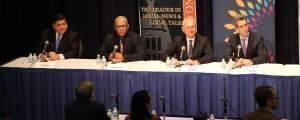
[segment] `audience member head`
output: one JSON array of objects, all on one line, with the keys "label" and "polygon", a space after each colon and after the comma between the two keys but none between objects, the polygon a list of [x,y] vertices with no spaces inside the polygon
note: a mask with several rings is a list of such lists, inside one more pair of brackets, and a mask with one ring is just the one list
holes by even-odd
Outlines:
[{"label": "audience member head", "polygon": [[133,96],[132,95],[131,106],[131,115],[130,113],[131,120],[143,120],[145,118],[149,118],[150,120],[151,116],[151,105],[152,107],[151,102],[151,98],[148,92],[149,91],[143,90],[135,92]]},{"label": "audience member head", "polygon": [[87,101],[91,100],[94,96],[94,86],[92,82],[87,80],[83,81],[82,81],[76,86],[75,91],[76,99],[80,101]]},{"label": "audience member head", "polygon": [[255,99],[260,108],[266,108],[270,110],[273,110],[278,108],[278,98],[277,94],[272,86],[260,86],[256,88],[255,93]]}]

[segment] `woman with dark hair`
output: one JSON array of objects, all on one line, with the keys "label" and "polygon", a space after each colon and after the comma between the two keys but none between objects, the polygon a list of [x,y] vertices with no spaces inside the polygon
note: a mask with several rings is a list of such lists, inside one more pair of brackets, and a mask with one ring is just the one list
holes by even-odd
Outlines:
[{"label": "woman with dark hair", "polygon": [[126,120],[160,120],[159,116],[152,114],[151,111],[152,104],[151,103],[151,98],[147,90],[142,90],[140,91],[135,92],[133,96],[132,95],[131,106],[131,111],[130,115],[126,117]]}]

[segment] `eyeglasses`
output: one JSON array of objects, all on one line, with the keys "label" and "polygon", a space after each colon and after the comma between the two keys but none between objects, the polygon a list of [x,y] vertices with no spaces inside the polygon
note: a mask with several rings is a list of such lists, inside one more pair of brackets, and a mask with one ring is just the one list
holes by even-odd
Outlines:
[{"label": "eyeglasses", "polygon": [[114,27],[117,29],[127,28],[129,26],[127,25],[115,25]]}]

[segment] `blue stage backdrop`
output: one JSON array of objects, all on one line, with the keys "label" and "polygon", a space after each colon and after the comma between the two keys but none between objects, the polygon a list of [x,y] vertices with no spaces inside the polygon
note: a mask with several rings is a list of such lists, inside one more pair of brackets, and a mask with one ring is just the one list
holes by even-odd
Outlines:
[{"label": "blue stage backdrop", "polygon": [[268,53],[269,60],[274,61],[275,59],[275,4],[275,0],[213,0],[213,26],[214,36],[213,34],[214,42],[214,49],[215,54],[218,58],[222,58],[224,56],[223,53],[224,47],[225,49],[224,41],[227,36],[235,32],[234,26],[233,25],[235,17],[241,15],[246,17],[248,21],[250,30],[258,33],[263,36]]},{"label": "blue stage backdrop", "polygon": [[140,29],[140,33],[141,37],[146,43],[146,48],[147,54],[150,59],[159,59],[159,56],[163,50],[165,50],[171,44],[173,37],[182,33],[181,30],[181,23],[184,17],[191,16],[196,17],[196,0],[139,0],[139,7]]}]

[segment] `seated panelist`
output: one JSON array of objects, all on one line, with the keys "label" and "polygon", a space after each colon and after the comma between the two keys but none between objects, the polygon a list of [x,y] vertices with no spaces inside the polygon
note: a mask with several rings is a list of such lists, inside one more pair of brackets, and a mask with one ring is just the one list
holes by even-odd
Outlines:
[{"label": "seated panelist", "polygon": [[236,58],[236,62],[237,66],[248,66],[256,64],[260,64],[266,62],[266,50],[265,50],[263,38],[256,33],[249,30],[249,27],[247,21],[245,17],[239,17],[235,22],[237,33],[235,33],[229,36],[227,40],[225,40],[226,48],[225,53],[225,57],[228,58]]},{"label": "seated panelist", "polygon": [[126,61],[130,61],[143,60],[144,58],[144,44],[141,39],[139,35],[133,32],[129,31],[129,26],[127,18],[124,16],[119,16],[115,18],[114,23],[114,30],[116,30],[112,33],[107,34],[103,42],[99,52],[100,54],[105,56],[111,61],[122,62]]},{"label": "seated panelist", "polygon": [[194,65],[207,63],[212,61],[213,52],[212,51],[211,45],[207,37],[205,37],[201,35],[196,32],[196,20],[192,17],[188,17],[183,20],[182,25],[182,32],[185,34],[180,36],[175,37],[172,43],[163,53],[164,58],[169,57],[176,57],[177,61],[177,65],[181,63],[178,61],[184,61],[185,64],[190,65]]},{"label": "seated panelist", "polygon": [[45,53],[39,55],[44,58],[48,57],[53,60],[60,60],[70,58],[78,58],[79,56],[80,37],[79,33],[73,31],[68,28],[68,26],[67,17],[62,14],[58,14],[53,17],[52,24],[52,28],[46,30],[42,32],[42,40],[39,45],[40,46],[39,51],[43,50],[44,49],[40,47],[45,47],[43,52]]}]

